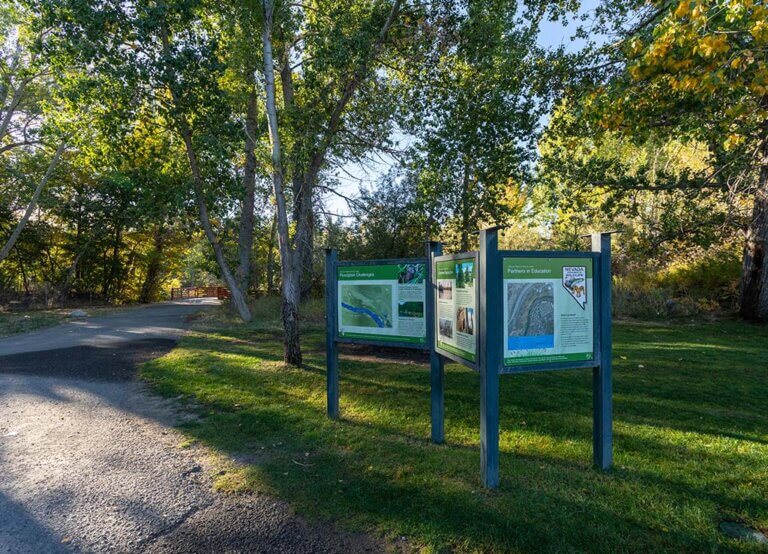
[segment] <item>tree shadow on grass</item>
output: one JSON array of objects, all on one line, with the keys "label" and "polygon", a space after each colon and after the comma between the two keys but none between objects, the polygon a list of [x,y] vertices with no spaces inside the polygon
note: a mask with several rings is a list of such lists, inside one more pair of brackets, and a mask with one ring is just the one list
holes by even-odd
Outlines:
[{"label": "tree shadow on grass", "polygon": [[[718,512],[723,508],[759,521],[768,522],[768,506],[760,494],[760,452],[710,450],[705,442],[730,436],[760,449],[755,426],[763,418],[739,401],[743,384],[715,374],[716,383],[700,383],[705,375],[694,366],[675,372],[675,359],[655,346],[645,350],[664,371],[634,372],[616,367],[616,470],[605,474],[591,469],[591,376],[589,370],[503,377],[501,390],[502,422],[501,490],[485,492],[479,481],[478,415],[478,375],[449,366],[446,376],[447,446],[428,444],[429,404],[427,367],[342,359],[341,376],[342,421],[333,422],[325,418],[323,357],[310,355],[305,370],[280,369],[274,363],[282,360],[280,344],[223,344],[215,366],[190,380],[171,367],[164,373],[162,360],[147,373],[165,393],[194,395],[210,411],[204,421],[186,427],[186,433],[226,453],[266,448],[269,455],[246,471],[248,486],[286,498],[302,512],[318,518],[409,535],[432,545],[487,549],[619,551],[679,550],[698,551],[733,547],[717,531]],[[730,418],[727,432],[716,433],[723,412],[740,410],[745,415]],[[738,487],[755,478],[754,495]],[[726,351],[718,363],[739,366]],[[741,372],[756,387],[761,375]],[[692,433],[692,437],[682,437],[669,431]],[[730,472],[733,482],[720,478]]]}]

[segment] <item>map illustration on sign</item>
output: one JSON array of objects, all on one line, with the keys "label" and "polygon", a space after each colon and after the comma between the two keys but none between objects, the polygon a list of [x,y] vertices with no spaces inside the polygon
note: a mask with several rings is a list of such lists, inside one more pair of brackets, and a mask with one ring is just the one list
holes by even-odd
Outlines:
[{"label": "map illustration on sign", "polygon": [[341,304],[343,324],[350,326],[392,328],[392,287],[377,285],[359,285],[351,284],[342,286]]},{"label": "map illustration on sign", "polygon": [[338,302],[339,336],[343,337],[423,344],[426,343],[425,297],[426,289],[426,268],[424,263],[394,263],[378,265],[342,266],[338,267]]},{"label": "map illustration on sign", "polygon": [[592,262],[582,258],[532,257],[505,257],[502,264],[503,275],[505,340],[503,345],[505,366],[588,360],[594,359],[594,341],[593,308],[590,302],[592,282]]}]

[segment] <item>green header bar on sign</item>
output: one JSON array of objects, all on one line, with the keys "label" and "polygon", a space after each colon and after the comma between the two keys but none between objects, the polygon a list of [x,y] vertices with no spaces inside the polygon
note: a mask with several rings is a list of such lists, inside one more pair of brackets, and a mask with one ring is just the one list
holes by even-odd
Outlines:
[{"label": "green header bar on sign", "polygon": [[[436,275],[438,279],[452,279],[456,278],[456,271],[457,265],[460,269],[462,265],[468,262],[474,262],[474,257],[467,258],[445,261],[440,261],[436,263]],[[472,276],[476,278],[476,268],[473,264],[472,269]]]},{"label": "green header bar on sign", "polygon": [[338,280],[397,280],[401,270],[398,264],[392,264],[390,265],[371,265],[349,266],[338,267]]},{"label": "green header bar on sign", "polygon": [[586,278],[592,278],[593,266],[592,259],[587,257],[581,258],[552,258],[540,257],[532,258],[510,257],[503,258],[503,279],[533,279],[537,278],[550,279],[559,279],[562,274],[563,267],[570,266],[581,266],[586,268]]}]

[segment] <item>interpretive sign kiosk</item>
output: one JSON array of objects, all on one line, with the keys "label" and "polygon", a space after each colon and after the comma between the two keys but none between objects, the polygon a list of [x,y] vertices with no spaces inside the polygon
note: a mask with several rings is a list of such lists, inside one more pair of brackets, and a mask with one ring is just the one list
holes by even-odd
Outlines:
[{"label": "interpretive sign kiosk", "polygon": [[484,484],[491,489],[499,484],[499,377],[504,374],[583,368],[593,369],[593,458],[596,466],[605,470],[612,465],[612,412],[611,233],[591,234],[592,252],[524,251],[499,251],[497,227],[480,231],[480,251],[442,256],[439,243],[428,243],[428,259],[360,262],[337,262],[335,250],[326,251],[326,285],[328,372],[328,415],[338,418],[338,342],[355,342],[425,349],[430,351],[431,379],[432,441],[438,443],[444,442],[444,391],[443,358],[463,364],[480,374],[480,423],[481,473]]},{"label": "interpretive sign kiosk", "polygon": [[[433,296],[426,291],[431,281],[431,266],[428,262],[429,258],[375,260],[365,261],[338,261],[336,251],[328,248],[326,255],[327,385],[327,407],[330,418],[339,418],[338,343],[357,343],[422,349],[430,351],[433,386],[442,386],[442,360],[430,350],[434,328]],[[433,438],[442,440],[441,396],[432,400],[440,406],[433,405]],[[426,248],[428,257],[440,252],[440,245],[431,241]]]},{"label": "interpretive sign kiosk", "polygon": [[502,251],[498,250],[498,229],[481,230],[479,258],[480,301],[479,312],[480,341],[478,363],[481,385],[481,472],[484,485],[493,488],[499,484],[499,376],[503,374],[582,368],[593,368],[593,459],[596,466],[604,470],[612,466],[612,377],[611,280],[610,233],[592,234],[592,252],[534,252]]}]

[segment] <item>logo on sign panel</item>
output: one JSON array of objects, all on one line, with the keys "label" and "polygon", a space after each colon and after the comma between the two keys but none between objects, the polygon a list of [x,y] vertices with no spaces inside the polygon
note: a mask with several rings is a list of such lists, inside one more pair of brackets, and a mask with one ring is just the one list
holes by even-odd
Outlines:
[{"label": "logo on sign panel", "polygon": [[562,282],[563,286],[583,310],[587,302],[587,290],[586,267],[573,267],[565,266],[563,269]]}]

